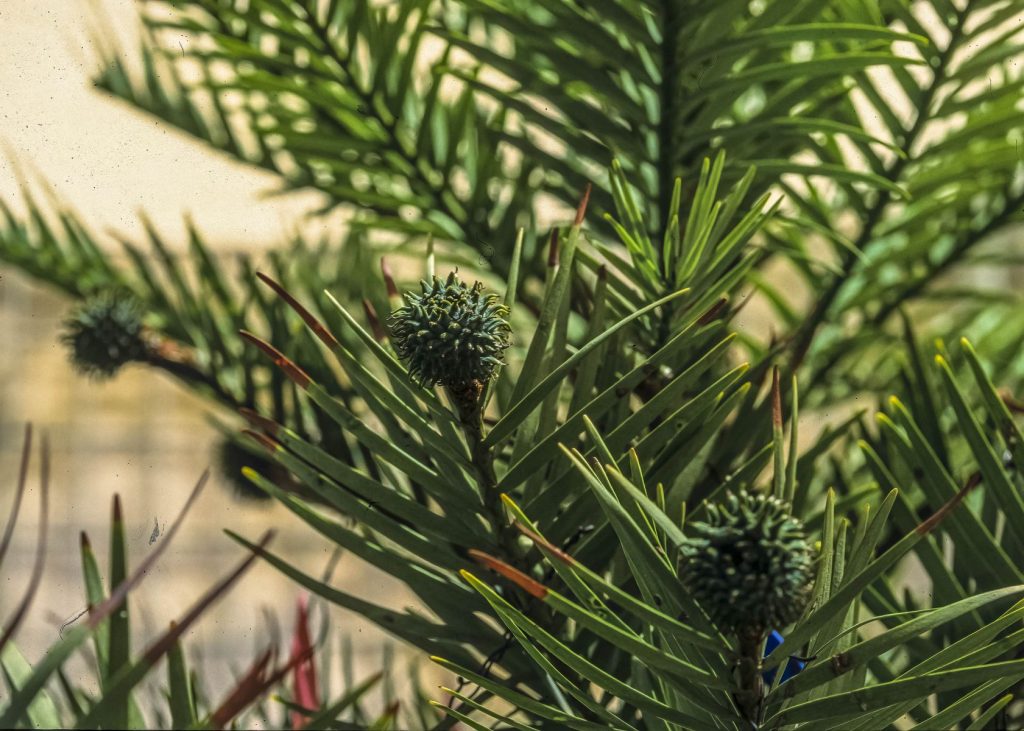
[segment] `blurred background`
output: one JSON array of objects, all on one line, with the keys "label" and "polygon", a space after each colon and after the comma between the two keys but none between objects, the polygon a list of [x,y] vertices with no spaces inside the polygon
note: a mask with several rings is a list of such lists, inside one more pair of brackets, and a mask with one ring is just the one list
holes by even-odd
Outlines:
[{"label": "blurred background", "polygon": [[[216,255],[227,258],[240,251],[258,252],[282,243],[291,233],[332,234],[344,224],[339,219],[304,216],[323,202],[315,192],[268,197],[274,178],[237,164],[90,86],[96,62],[89,40],[102,31],[105,39],[133,47],[138,31],[132,0],[1,0],[0,11],[0,197],[18,214],[23,189],[44,200],[51,195],[81,213],[95,233],[140,239],[144,214],[175,251],[187,244],[184,220],[191,215],[199,228],[220,244]],[[105,568],[112,495],[122,495],[131,558],[136,565],[166,530],[205,467],[215,463],[219,434],[209,421],[209,406],[155,370],[129,367],[111,382],[94,383],[74,373],[59,342],[60,321],[69,306],[66,300],[4,265],[0,267],[0,476],[13,488],[26,421],[50,436],[53,454],[50,545],[43,587],[18,638],[20,650],[34,663],[55,640],[61,627],[84,610],[78,532],[87,532]],[[164,557],[133,597],[137,636],[151,637],[181,613],[244,554],[221,530],[229,524],[251,538],[273,526],[278,532],[274,547],[310,573],[320,575],[333,559],[329,548],[278,504],[237,498],[217,471]],[[294,620],[298,589],[270,566],[258,564],[185,638],[186,647],[203,647],[202,663],[213,690],[225,691],[235,671],[245,667],[266,642],[267,612],[276,615],[287,638]],[[8,564],[25,571],[0,577],[0,612],[4,617],[23,592],[34,556],[38,487],[34,472]],[[333,609],[330,616],[333,641],[349,636],[356,651],[358,678],[380,667],[386,637],[357,616]],[[335,573],[353,593],[402,607],[399,588],[361,563],[342,556]]]}]

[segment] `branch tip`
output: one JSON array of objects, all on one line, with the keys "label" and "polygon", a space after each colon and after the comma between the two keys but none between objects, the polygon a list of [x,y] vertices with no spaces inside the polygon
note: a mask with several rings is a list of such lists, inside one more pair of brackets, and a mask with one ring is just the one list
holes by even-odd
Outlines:
[{"label": "branch tip", "polygon": [[391,269],[385,257],[382,256],[380,260],[380,266],[382,275],[386,285],[388,298],[393,299],[400,297]]},{"label": "branch tip", "polygon": [[314,315],[276,281],[261,272],[257,272],[256,276],[267,285],[294,310],[319,339],[332,349],[338,348],[341,344]]},{"label": "branch tip", "polygon": [[382,343],[386,340],[387,334],[383,327],[380,319],[371,301],[363,297],[362,302],[364,313],[371,328],[374,337],[377,341]]},{"label": "branch tip", "polygon": [[472,548],[468,552],[470,556],[480,564],[504,577],[534,597],[543,600],[548,594],[548,588],[512,566],[490,555]]},{"label": "branch tip", "polygon": [[238,410],[240,414],[250,425],[267,433],[272,436],[276,436],[280,427],[278,423],[269,418],[263,416],[254,410],[247,407],[240,407]]},{"label": "branch tip", "polygon": [[277,451],[278,443],[269,437],[261,433],[247,429],[243,429],[241,433],[256,442],[270,453],[273,454]]},{"label": "branch tip", "polygon": [[245,330],[239,330],[240,336],[254,345],[267,355],[285,374],[289,378],[304,390],[309,386],[312,380],[302,369],[271,345],[250,332]]},{"label": "branch tip", "polygon": [[574,226],[578,227],[582,225],[584,219],[590,196],[592,187],[590,183],[588,183],[585,188],[582,199],[577,209],[576,216],[574,223]]},{"label": "branch tip", "polygon": [[549,238],[548,257],[547,264],[549,268],[553,268],[557,266],[559,262],[559,231],[557,228],[553,228]]}]

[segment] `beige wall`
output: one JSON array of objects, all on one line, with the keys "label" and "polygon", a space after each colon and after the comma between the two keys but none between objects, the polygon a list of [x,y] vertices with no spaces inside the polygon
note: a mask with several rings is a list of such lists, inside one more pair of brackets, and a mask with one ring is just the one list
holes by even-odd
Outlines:
[{"label": "beige wall", "polygon": [[7,201],[17,196],[19,188],[13,157],[30,177],[40,173],[60,199],[86,215],[97,231],[111,229],[132,235],[140,234],[138,211],[143,210],[172,241],[183,238],[182,215],[191,214],[203,232],[226,247],[248,250],[274,244],[299,225],[312,231],[334,225],[334,221],[299,221],[301,214],[312,209],[320,199],[312,192],[267,200],[260,198],[278,182],[274,176],[251,169],[212,151],[178,131],[92,88],[89,79],[96,60],[89,43],[97,27],[111,40],[133,46],[137,38],[133,0],[1,0],[0,9],[0,117],[0,193]]}]

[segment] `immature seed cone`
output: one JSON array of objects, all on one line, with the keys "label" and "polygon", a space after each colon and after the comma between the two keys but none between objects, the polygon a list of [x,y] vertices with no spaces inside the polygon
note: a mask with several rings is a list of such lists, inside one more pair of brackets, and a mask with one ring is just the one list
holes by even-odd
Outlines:
[{"label": "immature seed cone", "polygon": [[785,504],[774,496],[744,491],[736,495],[728,493],[724,502],[708,506],[708,521],[688,523],[689,536],[683,547],[684,558],[680,572],[682,580],[721,631],[759,633],[787,625],[799,617],[810,595],[813,554],[800,521],[790,515]]},{"label": "immature seed cone", "polygon": [[508,309],[495,294],[483,294],[483,285],[477,281],[471,288],[451,273],[444,282],[434,277],[432,283],[421,282],[422,294],[404,293],[405,305],[390,314],[388,324],[393,344],[399,356],[406,363],[412,377],[424,386],[442,385],[454,389],[464,389],[473,383],[484,383],[493,377],[502,362],[502,355],[509,345],[510,327],[507,321]]},{"label": "immature seed cone", "polygon": [[99,379],[111,378],[126,363],[146,359],[147,351],[142,320],[143,311],[140,303],[130,295],[108,292],[90,298],[75,309],[65,320],[61,340],[70,349],[70,359],[75,368],[85,375]]}]

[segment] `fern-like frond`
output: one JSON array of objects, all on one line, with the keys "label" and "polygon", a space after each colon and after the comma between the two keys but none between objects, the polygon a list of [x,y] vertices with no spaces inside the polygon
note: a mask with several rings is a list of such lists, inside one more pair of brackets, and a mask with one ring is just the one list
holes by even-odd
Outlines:
[{"label": "fern-like frond", "polygon": [[[814,3],[771,2],[756,10],[732,2],[698,13],[622,1],[598,5],[471,2],[448,4],[410,0],[378,7],[369,1],[309,3],[276,0],[259,4],[192,0],[175,2],[172,14],[146,14],[151,36],[139,55],[142,74],[133,73],[113,49],[106,49],[99,85],[232,155],[277,172],[288,187],[313,186],[327,193],[330,205],[352,204],[366,224],[411,235],[429,233],[478,246],[496,246],[495,267],[507,272],[515,225],[527,225],[546,192],[570,207],[586,183],[594,183],[594,207],[612,213],[614,185],[602,172],[617,157],[639,189],[647,221],[668,222],[676,177],[684,179],[683,209],[688,210],[700,166],[709,149],[727,144],[734,153],[723,175],[731,185],[754,163],[761,172],[752,190],[759,196],[779,174],[808,172],[793,156],[825,140],[852,137],[867,145],[876,141],[855,126],[836,123],[831,110],[850,96],[848,78],[867,69],[920,64],[920,54],[894,53],[896,42],[925,43],[920,36],[885,27],[868,10],[829,11]],[[818,165],[813,175],[859,185],[903,191],[865,166]],[[660,252],[666,229],[649,230]],[[533,263],[533,241],[526,241],[527,263]]]},{"label": "fern-like frond", "polygon": [[[327,194],[326,210],[345,203],[354,207],[357,222],[410,236],[432,235],[482,248],[513,237],[516,226],[530,223],[528,197],[537,185],[536,164],[529,160],[512,161],[503,142],[507,113],[482,108],[468,89],[453,92],[440,73],[424,75],[423,68],[445,66],[453,51],[433,39],[429,31],[439,13],[434,3],[412,0],[381,5],[363,0],[356,2],[305,3],[276,0],[254,6],[246,2],[177,2],[171,16],[145,6],[146,40],[138,54],[142,72],[135,72],[114,49],[102,48],[103,66],[96,82],[103,88],[156,115],[230,155],[272,171],[282,177],[282,190],[312,186]],[[507,268],[509,251],[501,251],[494,265]]]},{"label": "fern-like frond", "polygon": [[[801,361],[818,326],[857,319],[865,336],[875,338],[902,305],[935,296],[937,284],[964,277],[977,248],[1020,220],[1024,199],[1024,128],[1019,110],[1024,48],[1019,7],[1014,2],[950,5],[930,11],[923,4],[882,3],[890,27],[906,29],[928,39],[928,44],[907,50],[922,60],[922,66],[857,73],[857,93],[832,109],[835,121],[871,130],[891,148],[859,141],[842,147],[822,143],[815,151],[816,164],[835,165],[863,164],[909,194],[902,200],[885,188],[869,193],[842,184],[819,192],[810,180],[792,180],[787,190],[803,215],[826,230],[845,231],[842,219],[855,214],[848,244],[832,242],[838,269],[823,288],[815,281],[818,297],[804,324],[794,334],[793,362]],[[815,380],[846,371],[843,360],[863,352],[860,339],[824,337],[813,366]],[[960,299],[970,308],[986,301],[983,293],[965,292]]]}]

